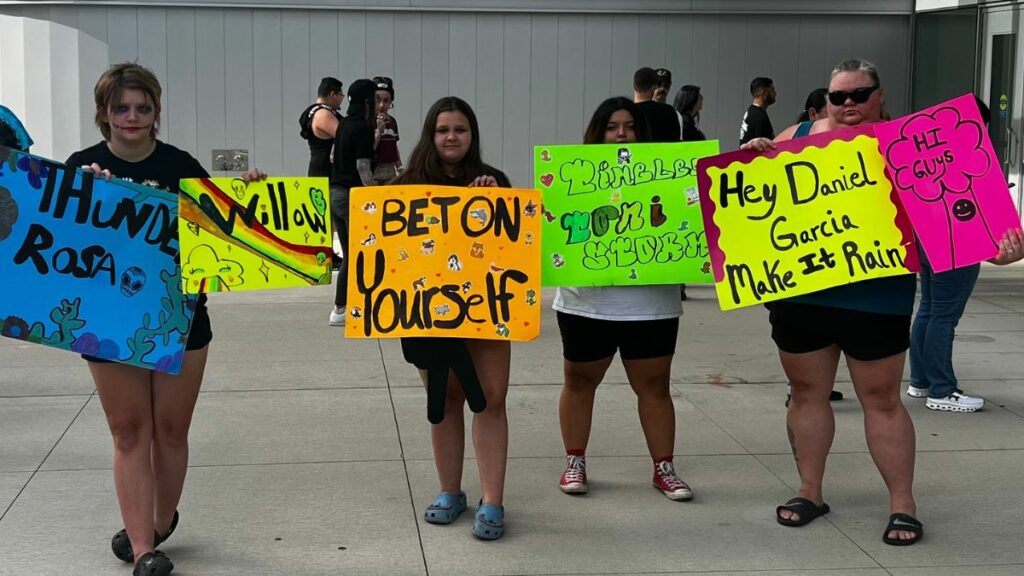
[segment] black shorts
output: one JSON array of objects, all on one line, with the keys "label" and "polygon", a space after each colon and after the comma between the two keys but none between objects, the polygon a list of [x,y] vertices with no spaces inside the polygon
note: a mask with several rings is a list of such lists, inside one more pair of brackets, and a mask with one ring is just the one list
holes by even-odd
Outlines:
[{"label": "black shorts", "polygon": [[[194,314],[191,328],[185,349],[186,351],[202,349],[212,341],[213,334],[209,314],[205,302],[205,294],[196,309]],[[83,354],[80,356],[89,362],[108,363],[113,361],[97,357]]]},{"label": "black shorts", "polygon": [[857,360],[868,361],[883,359],[905,351],[909,348],[911,316],[865,312],[841,308],[789,302],[775,302],[770,305],[770,320],[772,327],[772,338],[781,351],[797,354],[812,352],[836,345],[849,357]]},{"label": "black shorts", "polygon": [[563,345],[563,357],[570,362],[591,362],[614,356],[617,350],[623,360],[641,360],[674,355],[679,325],[679,317],[659,320],[620,321],[596,319],[560,312],[556,314]]}]

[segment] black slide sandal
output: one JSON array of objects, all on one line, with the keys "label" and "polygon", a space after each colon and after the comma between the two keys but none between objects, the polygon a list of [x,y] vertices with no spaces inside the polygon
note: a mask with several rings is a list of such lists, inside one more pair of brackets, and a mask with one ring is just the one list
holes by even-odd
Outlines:
[{"label": "black slide sandal", "polygon": [[[917,543],[923,536],[923,526],[921,522],[912,516],[902,513],[894,513],[890,515],[889,521],[882,538],[884,543],[894,546],[907,546]],[[912,539],[906,540],[888,537],[891,531],[906,531],[915,534]]]},{"label": "black slide sandal", "polygon": [[[810,500],[800,497],[795,497],[787,502],[783,505],[777,507],[776,511],[778,523],[785,526],[796,527],[803,526],[809,523],[815,519],[830,512],[830,508],[827,503],[823,503],[820,507]],[[800,516],[798,520],[786,519],[781,516],[781,511],[789,511]]]},{"label": "black slide sandal", "polygon": [[[125,530],[123,529],[113,536],[111,543],[112,552],[116,557],[124,562],[129,563],[134,562],[134,554],[131,542]],[[154,547],[158,546],[167,540],[174,532],[179,520],[179,512],[176,510],[170,526],[167,533],[162,536],[158,533],[154,531]]]}]

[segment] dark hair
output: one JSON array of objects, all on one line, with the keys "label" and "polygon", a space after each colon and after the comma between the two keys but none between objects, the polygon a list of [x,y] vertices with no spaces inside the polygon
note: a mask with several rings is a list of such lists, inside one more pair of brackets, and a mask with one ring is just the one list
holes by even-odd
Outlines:
[{"label": "dark hair", "polygon": [[409,157],[405,170],[389,183],[396,184],[444,184],[450,181],[444,172],[442,163],[437,153],[434,137],[438,119],[441,113],[456,112],[463,114],[469,123],[471,139],[468,151],[456,169],[456,181],[468,183],[478,176],[497,173],[497,170],[483,163],[481,155],[479,129],[477,118],[469,104],[457,97],[448,96],[440,99],[433,104],[426,114],[420,138]]},{"label": "dark hair", "polygon": [[650,128],[641,110],[633,101],[623,97],[612,97],[601,103],[593,114],[584,134],[583,144],[600,144],[605,143],[605,136],[606,128],[612,115],[619,110],[626,110],[633,118],[637,138],[637,142],[651,142]]},{"label": "dark hair", "polygon": [[759,90],[766,89],[773,86],[773,82],[771,78],[763,77],[756,77],[751,81],[750,88],[750,92],[751,96],[756,96]]},{"label": "dark hair", "polygon": [[692,85],[683,85],[678,92],[674,101],[674,107],[680,114],[690,116],[696,118],[699,114],[695,115],[690,113],[700,98],[700,87]]},{"label": "dark hair", "polygon": [[804,108],[798,117],[798,122],[805,122],[810,120],[809,111],[811,110],[820,111],[828,106],[826,98],[828,93],[828,88],[817,88],[809,93],[805,102]]},{"label": "dark hair", "polygon": [[350,85],[348,97],[349,99],[349,104],[346,115],[361,118],[370,122],[373,124],[376,117],[373,113],[375,106],[375,100],[376,84],[368,79],[358,79]]},{"label": "dark hair", "polygon": [[320,98],[328,97],[331,93],[340,92],[342,89],[342,82],[336,78],[332,77],[324,77],[321,81],[317,93]]},{"label": "dark hair", "polygon": [[656,71],[649,67],[643,67],[634,72],[633,85],[635,90],[639,92],[645,92],[651,90],[660,83],[660,81]]},{"label": "dark hair", "polygon": [[394,102],[395,96],[393,81],[390,77],[378,76],[372,79],[376,86],[376,91],[387,91],[390,95]]},{"label": "dark hair", "polygon": [[991,116],[990,110],[986,103],[979,98],[980,97],[975,96],[976,102],[980,113],[984,123],[987,127],[989,125]]},{"label": "dark hair", "polygon": [[159,130],[160,122],[161,100],[162,88],[155,74],[147,68],[132,62],[126,62],[113,65],[101,74],[94,88],[94,98],[96,109],[94,120],[105,140],[110,140],[111,132],[108,116],[110,109],[119,103],[122,93],[126,90],[138,90],[142,92],[151,100],[155,110],[154,122],[149,135],[155,139]]}]

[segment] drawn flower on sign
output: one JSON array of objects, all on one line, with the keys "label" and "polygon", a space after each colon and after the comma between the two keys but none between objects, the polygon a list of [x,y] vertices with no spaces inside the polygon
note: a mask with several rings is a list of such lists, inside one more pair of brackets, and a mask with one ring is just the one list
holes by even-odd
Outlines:
[{"label": "drawn flower on sign", "polygon": [[898,188],[911,191],[922,200],[933,201],[941,199],[946,192],[957,194],[967,192],[972,186],[972,180],[987,174],[992,165],[992,159],[986,150],[982,148],[984,126],[976,121],[962,118],[958,110],[951,107],[943,107],[930,114],[918,114],[902,125],[899,137],[888,146],[885,155],[894,170],[894,181]]},{"label": "drawn flower on sign", "polygon": [[49,168],[37,160],[26,156],[21,156],[17,162],[17,166],[19,170],[27,172],[27,178],[30,185],[36,189],[41,189],[43,180],[49,176]]},{"label": "drawn flower on sign", "polygon": [[0,332],[3,336],[16,339],[23,340],[27,340],[30,331],[28,323],[23,319],[17,316],[9,315],[3,322]]},{"label": "drawn flower on sign", "polygon": [[188,283],[192,291],[199,290],[208,280],[217,279],[226,287],[236,286],[244,282],[243,277],[244,270],[240,263],[231,260],[221,259],[215,251],[208,245],[201,245],[192,249],[187,258],[187,262],[182,267],[182,276]]}]

